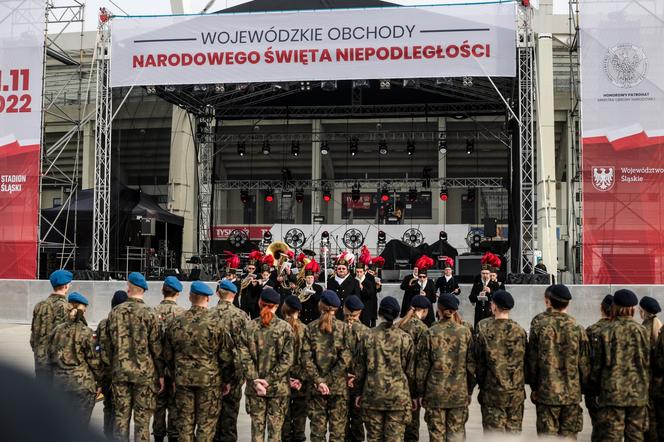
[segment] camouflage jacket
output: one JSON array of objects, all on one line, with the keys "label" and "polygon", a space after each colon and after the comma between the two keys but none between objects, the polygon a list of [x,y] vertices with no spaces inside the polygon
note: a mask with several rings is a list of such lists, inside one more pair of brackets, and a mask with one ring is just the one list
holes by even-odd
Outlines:
[{"label": "camouflage jacket", "polygon": [[599,346],[601,342],[601,334],[604,329],[611,323],[610,319],[606,318],[602,318],[590,326],[586,329],[586,333],[589,341],[590,348],[590,352],[589,354],[591,367],[593,367],[599,350]]},{"label": "camouflage jacket", "polygon": [[[371,329],[358,320],[353,322],[345,321],[348,326],[349,326],[351,334],[351,343],[350,345],[351,349],[352,361],[349,372],[353,374],[357,373],[359,369],[358,365],[362,363],[359,359],[359,352],[361,341],[368,332]],[[358,396],[361,392],[360,386],[355,382],[355,387],[351,389],[351,393]]]},{"label": "camouflage jacket", "polygon": [[202,387],[218,386],[223,382],[228,382],[230,372],[234,371],[233,344],[229,334],[222,329],[213,314],[205,307],[193,306],[188,310],[169,321],[165,334],[163,354],[165,363],[173,375],[176,385]]},{"label": "camouflage jacket", "polygon": [[309,384],[306,380],[305,372],[302,353],[302,345],[306,329],[306,325],[300,321],[299,333],[293,329],[293,345],[294,361],[289,374],[290,378],[297,379],[301,381],[303,385],[300,390],[291,390],[291,395],[296,396],[304,396],[308,395],[309,388]]},{"label": "camouflage jacket", "polygon": [[104,318],[98,323],[96,333],[96,342],[97,344],[96,349],[100,356],[100,361],[102,368],[102,376],[99,383],[103,386],[110,386],[112,379],[112,373],[110,361],[104,358],[108,357],[109,353],[103,351],[105,346],[109,345],[108,338],[109,338],[108,331],[108,319]]},{"label": "camouflage jacket", "polygon": [[[333,323],[333,329],[331,334],[323,333],[319,328],[320,318],[309,324],[306,329],[302,348],[304,365],[307,378],[315,386],[323,382],[329,387],[331,395],[338,395],[347,396],[349,392],[347,385],[347,375],[351,369],[352,359],[352,334],[350,329],[345,323],[335,319]],[[312,394],[321,394],[313,387]]]},{"label": "camouflage jacket", "polygon": [[[247,313],[237,307],[230,302],[220,300],[218,304],[211,312],[215,317],[224,331],[229,335],[234,343],[238,342],[250,319]],[[238,384],[242,383],[242,367],[240,359],[240,355],[236,344],[233,347],[233,355],[235,367],[229,380],[230,384]]]},{"label": "camouflage jacket", "polygon": [[[421,320],[417,317],[413,316],[411,320],[406,323],[402,329],[404,332],[408,333],[413,341],[413,347],[416,354],[418,346],[419,341],[422,336],[428,329],[427,325]],[[411,387],[410,385],[411,392],[415,392],[416,390],[414,371],[411,379]]]},{"label": "camouflage jacket", "polygon": [[511,319],[499,320],[492,318],[483,321],[476,337],[477,373],[477,381],[480,389],[479,402],[484,405],[499,407],[515,407],[521,405],[525,399],[525,367],[527,340],[525,330],[517,323]]},{"label": "camouflage jacket", "polygon": [[154,309],[162,326],[162,330],[165,330],[170,320],[185,312],[186,309],[178,305],[175,301],[169,300],[162,300]]},{"label": "camouflage jacket", "polygon": [[647,330],[630,317],[618,317],[610,322],[602,331],[600,335],[600,340],[592,368],[592,384],[598,386],[598,406],[633,407],[644,406],[648,404],[650,354],[650,341]]},{"label": "camouflage jacket", "polygon": [[456,323],[452,319],[437,322],[423,334],[418,343],[415,371],[416,387],[416,397],[422,397],[425,408],[451,408],[466,407],[475,382],[475,358],[472,349],[472,333],[465,325]]},{"label": "camouflage jacket", "polygon": [[412,383],[415,355],[413,341],[407,333],[395,326],[389,326],[384,322],[369,330],[360,341],[357,358],[359,362],[356,381],[361,390],[362,400],[361,405],[363,409],[386,410],[412,410],[410,387]]},{"label": "camouflage jacket", "polygon": [[652,383],[651,390],[654,398],[664,399],[664,333],[660,332],[654,349],[651,353],[651,363],[652,377],[651,379]]},{"label": "camouflage jacket", "polygon": [[50,336],[48,348],[48,355],[53,372],[55,386],[66,391],[83,391],[94,393],[98,382],[101,378],[101,361],[95,347],[93,332],[82,319],[67,320],[55,327]]},{"label": "camouflage jacket", "polygon": [[293,333],[291,327],[284,321],[275,316],[267,326],[263,326],[260,318],[250,321],[239,339],[239,352],[243,371],[244,379],[247,383],[245,394],[251,396],[257,395],[252,385],[255,379],[265,379],[269,385],[267,392],[268,397],[288,396],[290,392],[289,373],[294,362],[293,339]]},{"label": "camouflage jacket", "polygon": [[65,296],[55,294],[51,294],[48,298],[39,302],[34,308],[31,329],[30,344],[34,354],[35,363],[41,365],[49,365],[48,350],[48,342],[50,335],[56,326],[67,321],[67,301]]},{"label": "camouflage jacket", "polygon": [[590,366],[589,355],[590,351],[588,339],[585,331],[582,326],[578,324],[574,318],[565,313],[554,311],[542,317],[536,329],[536,333],[531,334],[528,346],[528,378],[533,394],[532,398],[535,403],[557,406],[577,404],[581,402],[583,391],[588,387]]},{"label": "camouflage jacket", "polygon": [[102,346],[102,358],[110,363],[113,381],[133,383],[147,385],[152,384],[156,386],[156,379],[163,376],[162,345],[160,326],[156,313],[140,299],[129,297],[127,301],[117,306],[109,313],[106,338],[107,345]]}]

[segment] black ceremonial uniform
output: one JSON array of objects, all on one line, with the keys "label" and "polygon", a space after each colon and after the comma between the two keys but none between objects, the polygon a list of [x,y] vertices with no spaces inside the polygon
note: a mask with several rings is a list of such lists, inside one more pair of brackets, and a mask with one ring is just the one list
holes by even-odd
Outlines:
[{"label": "black ceremonial uniform", "polygon": [[361,295],[360,297],[365,307],[361,312],[360,321],[368,327],[373,327],[376,325],[378,305],[376,285],[374,277],[368,274],[366,274],[363,282],[362,283]]},{"label": "black ceremonial uniform", "polygon": [[[318,305],[323,288],[318,284],[314,283],[311,288],[316,292],[303,302],[301,299],[302,307],[299,318],[304,324],[308,324],[319,318],[320,314],[319,310]],[[302,286],[305,285],[303,281]]]},{"label": "black ceremonial uniform", "polygon": [[492,316],[491,309],[491,303],[492,295],[501,288],[498,282],[490,281],[487,284],[491,292],[487,294],[487,300],[478,300],[478,296],[484,287],[484,283],[481,280],[474,283],[469,298],[470,302],[475,305],[474,326],[476,327],[479,321]]},{"label": "black ceremonial uniform", "polygon": [[461,294],[454,291],[459,288],[458,280],[452,275],[448,281],[444,275],[437,279],[436,284],[436,289],[439,295],[445,293],[452,293],[458,296]]},{"label": "black ceremonial uniform", "polygon": [[[433,281],[428,278],[423,291],[418,279],[412,274],[405,277],[401,284],[401,289],[404,290],[404,295],[401,308],[401,317],[405,316],[410,308],[412,298],[419,295],[422,290],[432,304],[429,309],[429,312],[423,321],[427,326],[431,326],[435,321],[435,316],[433,308],[437,301],[436,289]],[[417,279],[411,286],[409,282],[413,279]]]},{"label": "black ceremonial uniform", "polygon": [[[342,306],[344,303],[346,298],[352,295],[361,296],[361,291],[359,285],[359,283],[354,276],[348,274],[343,281],[339,284],[336,279],[336,276],[331,276],[328,280],[327,288],[335,292],[341,300]],[[337,318],[341,320],[343,319],[343,309],[337,309]]]}]

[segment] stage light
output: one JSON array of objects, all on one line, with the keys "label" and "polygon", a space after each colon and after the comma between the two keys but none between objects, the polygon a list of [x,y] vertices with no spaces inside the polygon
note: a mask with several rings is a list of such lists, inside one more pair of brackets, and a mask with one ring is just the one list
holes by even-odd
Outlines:
[{"label": "stage light", "polygon": [[412,203],[416,202],[418,197],[418,193],[416,188],[414,187],[409,189],[408,197],[408,201]]},{"label": "stage light", "polygon": [[404,79],[403,82],[403,87],[406,88],[414,88],[419,87],[420,84],[418,79]]},{"label": "stage light", "polygon": [[148,86],[147,85],[146,90],[147,95],[152,95],[156,94],[156,87],[152,86]]},{"label": "stage light", "polygon": [[447,241],[448,237],[447,233],[444,231],[440,231],[439,236],[439,240],[443,241]]},{"label": "stage light", "polygon": [[381,191],[381,195],[380,198],[382,202],[386,202],[389,201],[390,197],[389,194],[389,190],[385,187],[383,187]]},{"label": "stage light", "polygon": [[407,152],[408,156],[412,156],[414,154],[415,150],[415,144],[414,140],[408,140],[407,145]]},{"label": "stage light", "polygon": [[354,80],[352,84],[352,87],[355,88],[368,88],[370,87],[370,83],[369,80]]},{"label": "stage light", "polygon": [[243,141],[241,141],[237,143],[237,152],[239,156],[243,157],[246,153],[246,143]]},{"label": "stage light", "polygon": [[240,196],[240,197],[242,204],[247,204],[249,201],[249,194],[247,190],[242,190]]},{"label": "stage light", "polygon": [[379,243],[385,243],[386,241],[386,234],[384,231],[380,230],[379,229],[377,237]]},{"label": "stage light", "polygon": [[267,192],[265,196],[265,201],[270,203],[274,201],[274,197],[273,190],[272,192],[271,190]]},{"label": "stage light", "polygon": [[225,92],[225,85],[223,84],[215,84],[215,92],[217,93],[221,93]]},{"label": "stage light", "polygon": [[324,190],[323,193],[323,199],[326,203],[331,201],[332,198],[331,193],[329,190]]},{"label": "stage light", "polygon": [[291,154],[296,157],[299,156],[300,150],[300,142],[296,140],[293,140],[291,144]]},{"label": "stage light", "polygon": [[391,88],[391,80],[387,79],[382,79],[384,80],[380,80],[380,89],[383,90],[390,90]]},{"label": "stage light", "polygon": [[358,202],[360,199],[360,185],[359,183],[355,183],[353,186],[351,193],[351,198],[353,202]]},{"label": "stage light", "polygon": [[303,91],[307,91],[311,90],[311,83],[308,81],[304,82],[300,82],[300,90]]},{"label": "stage light", "polygon": [[441,139],[438,144],[438,147],[440,154],[446,154],[448,149],[447,141],[445,139]]},{"label": "stage light", "polygon": [[386,141],[385,140],[381,140],[380,142],[379,140],[378,147],[379,153],[382,155],[386,155],[388,152],[388,146]]},{"label": "stage light", "polygon": [[263,235],[263,241],[268,243],[271,242],[273,237],[270,231],[265,231]]},{"label": "stage light", "polygon": [[452,86],[453,84],[453,82],[452,78],[444,77],[440,77],[435,80],[436,86]]},{"label": "stage light", "polygon": [[175,92],[176,88],[175,86],[171,85],[166,85],[168,86],[164,86],[164,90],[167,92]]},{"label": "stage light", "polygon": [[465,76],[464,78],[463,76],[463,87],[472,87],[473,85],[473,78],[469,76]]},{"label": "stage light", "polygon": [[330,92],[335,91],[337,88],[337,81],[335,80],[332,80],[328,81],[322,81],[321,84],[321,89],[325,91]]},{"label": "stage light", "polygon": [[193,89],[194,92],[206,92],[207,90],[207,85],[203,84],[199,85],[195,85]]},{"label": "stage light", "polygon": [[322,141],[321,144],[321,154],[323,155],[327,155],[329,152],[329,148],[328,141]]},{"label": "stage light", "polygon": [[283,190],[281,194],[281,198],[284,199],[292,199],[293,197],[293,192],[291,191],[287,191]]},{"label": "stage light", "polygon": [[324,242],[328,242],[329,240],[330,235],[328,231],[323,231],[321,234],[321,241]]},{"label": "stage light", "polygon": [[349,145],[349,149],[351,156],[355,156],[358,154],[359,150],[359,139],[356,137],[352,137],[350,140]]},{"label": "stage light", "polygon": [[299,203],[303,203],[304,199],[304,191],[301,189],[296,189],[295,198],[296,202]]},{"label": "stage light", "polygon": [[264,140],[263,143],[262,151],[263,155],[269,155],[271,151],[271,148],[269,140]]},{"label": "stage light", "polygon": [[448,199],[448,190],[446,185],[442,185],[440,191],[440,197],[441,201],[446,202]]},{"label": "stage light", "polygon": [[472,139],[467,139],[466,142],[466,154],[468,155],[472,155],[474,152],[475,141]]}]

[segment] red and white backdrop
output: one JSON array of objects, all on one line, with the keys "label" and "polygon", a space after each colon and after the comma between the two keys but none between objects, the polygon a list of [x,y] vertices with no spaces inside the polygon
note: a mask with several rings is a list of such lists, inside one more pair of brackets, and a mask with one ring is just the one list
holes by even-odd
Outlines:
[{"label": "red and white backdrop", "polygon": [[664,48],[664,1],[637,3],[620,0],[586,0],[581,6],[581,57],[583,212],[583,281],[588,284],[619,283],[664,283]]},{"label": "red and white backdrop", "polygon": [[0,278],[33,279],[36,275],[38,232],[40,150],[42,97],[43,55],[45,19],[45,2],[41,0],[0,0],[0,217]]}]

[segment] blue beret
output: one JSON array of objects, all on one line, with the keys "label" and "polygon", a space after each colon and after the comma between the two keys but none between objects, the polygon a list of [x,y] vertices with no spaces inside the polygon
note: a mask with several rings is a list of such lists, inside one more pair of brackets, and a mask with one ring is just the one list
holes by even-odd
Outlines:
[{"label": "blue beret", "polygon": [[134,273],[130,273],[127,279],[129,283],[133,285],[143,289],[144,290],[148,290],[148,286],[147,282],[145,278],[142,274],[137,272],[132,272]]},{"label": "blue beret", "polygon": [[454,294],[450,293],[444,293],[439,296],[438,301],[439,306],[445,309],[458,310],[459,306],[459,300]]},{"label": "blue beret", "polygon": [[119,290],[114,293],[111,302],[112,309],[118,305],[123,303],[128,299],[128,295],[126,291],[122,290]]},{"label": "blue beret", "polygon": [[602,303],[602,305],[606,308],[610,308],[613,303],[613,295],[609,294],[608,294],[603,298]]},{"label": "blue beret", "polygon": [[191,293],[198,295],[204,296],[208,296],[209,297],[214,295],[214,293],[212,289],[205,283],[201,281],[193,281],[190,288]]},{"label": "blue beret", "polygon": [[548,293],[550,298],[553,298],[560,301],[571,301],[572,297],[571,293],[567,286],[563,284],[556,284],[549,286],[546,290]]},{"label": "blue beret", "polygon": [[183,286],[179,280],[174,276],[169,276],[165,278],[164,283],[165,286],[169,287],[177,292],[182,292],[183,288]]},{"label": "blue beret", "polygon": [[297,296],[291,295],[285,299],[284,303],[295,310],[300,311],[302,310],[302,305],[300,300]]},{"label": "blue beret", "polygon": [[358,311],[364,309],[364,305],[358,296],[354,295],[352,295],[345,299],[345,307],[352,311]]},{"label": "blue beret", "polygon": [[661,312],[661,308],[657,300],[653,298],[648,296],[641,297],[641,299],[639,304],[641,308],[647,312],[652,314],[656,314]]},{"label": "blue beret", "polygon": [[[392,319],[396,318],[399,314],[401,309],[398,301],[394,297],[390,296],[386,296],[381,300],[379,308],[383,313],[384,315],[386,312],[389,317],[390,315]],[[389,320],[391,318],[385,318]]]},{"label": "blue beret", "polygon": [[623,307],[632,307],[638,305],[638,299],[636,295],[631,290],[625,289],[621,289],[614,293],[613,301],[615,305]]},{"label": "blue beret", "polygon": [[86,297],[81,294],[77,292],[72,292],[72,293],[68,295],[68,302],[73,303],[77,303],[82,304],[87,306],[89,303]]},{"label": "blue beret", "polygon": [[49,278],[51,284],[54,288],[68,284],[73,280],[73,274],[66,270],[57,270],[52,273]]},{"label": "blue beret", "polygon": [[260,297],[261,300],[267,303],[277,305],[281,303],[281,297],[279,293],[271,287],[267,286],[262,291]]},{"label": "blue beret", "polygon": [[324,290],[321,294],[321,301],[326,304],[330,306],[335,308],[339,308],[341,305],[341,301],[338,296],[334,291],[330,290]]},{"label": "blue beret", "polygon": [[427,309],[431,307],[431,303],[427,297],[422,295],[418,295],[414,297],[413,297],[411,301],[411,307],[414,308],[423,309]]},{"label": "blue beret", "polygon": [[219,282],[218,287],[220,289],[232,292],[233,293],[237,293],[237,287],[234,283],[227,279],[224,279]]},{"label": "blue beret", "polygon": [[504,290],[497,290],[492,297],[492,302],[498,307],[504,310],[511,310],[514,306],[515,302],[511,294]]}]

